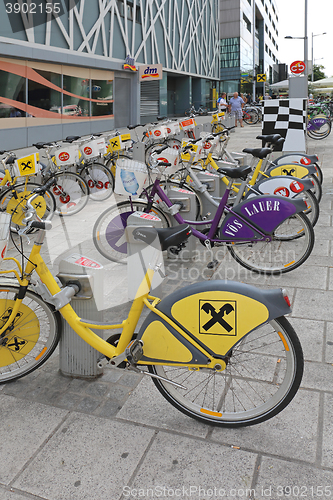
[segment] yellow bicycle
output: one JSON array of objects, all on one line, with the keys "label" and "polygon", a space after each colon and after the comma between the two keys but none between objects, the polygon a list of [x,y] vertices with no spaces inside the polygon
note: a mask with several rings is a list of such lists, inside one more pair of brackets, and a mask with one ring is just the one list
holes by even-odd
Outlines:
[{"label": "yellow bicycle", "polygon": [[[10,257],[3,260],[15,263],[15,269],[0,271],[3,276],[0,281],[0,382],[5,383],[23,376],[40,367],[54,351],[61,333],[61,316],[81,338],[100,353],[99,365],[131,370],[149,375],[162,395],[175,407],[187,415],[208,424],[236,427],[256,424],[274,416],[289,404],[299,388],[303,371],[303,357],[300,343],[294,330],[284,315],[291,312],[289,300],[281,289],[263,290],[241,283],[222,281],[201,282],[182,288],[161,300],[150,295],[150,286],[154,273],[159,271],[163,250],[171,246],[180,247],[190,234],[188,224],[166,229],[147,227],[134,228],[133,239],[149,244],[152,253],[149,266],[139,287],[127,318],[116,324],[92,322],[79,317],[70,305],[71,298],[80,290],[76,282],[69,282],[60,287],[48,268],[40,253],[46,231],[51,228],[51,221],[36,220],[33,202],[38,193],[34,193],[28,201],[24,228],[19,231],[22,236],[33,227],[39,230],[24,269],[16,258]],[[9,232],[9,214],[0,214],[0,241],[4,242]],[[91,330],[121,330],[121,334],[115,333],[105,341]],[[151,310],[139,331],[134,333],[144,306]],[[33,273],[39,277],[32,281]]]}]

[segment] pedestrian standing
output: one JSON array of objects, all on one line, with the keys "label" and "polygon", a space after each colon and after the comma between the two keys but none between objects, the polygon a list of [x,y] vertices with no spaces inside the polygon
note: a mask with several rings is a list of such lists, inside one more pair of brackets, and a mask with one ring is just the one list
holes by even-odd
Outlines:
[{"label": "pedestrian standing", "polygon": [[243,128],[243,114],[242,110],[244,105],[245,104],[243,99],[238,95],[238,92],[234,92],[233,97],[230,99],[229,104],[229,110],[231,114],[231,115],[235,116],[235,125],[237,128],[237,119],[239,120],[241,128],[242,126]]}]

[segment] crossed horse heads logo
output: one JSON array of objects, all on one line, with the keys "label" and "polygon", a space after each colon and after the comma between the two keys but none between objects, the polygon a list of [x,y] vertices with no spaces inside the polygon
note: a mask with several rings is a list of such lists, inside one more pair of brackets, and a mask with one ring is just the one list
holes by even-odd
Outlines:
[{"label": "crossed horse heads logo", "polygon": [[[234,315],[227,317],[230,313],[235,312],[235,307],[230,303],[224,303],[222,306],[220,301],[212,301],[213,303],[210,302],[206,302],[201,305],[200,309],[211,316],[207,322],[206,320],[207,318],[202,317],[201,326],[200,330],[204,330],[200,333],[215,334],[228,334],[235,335],[235,320]],[[213,304],[214,302],[220,303],[215,308]],[[233,334],[231,332],[234,330]],[[203,321],[205,321],[203,325]]]},{"label": "crossed horse heads logo", "polygon": [[289,170],[285,168],[285,169],[282,170],[282,172],[283,174],[292,176],[296,171],[294,168],[290,169]]},{"label": "crossed horse heads logo", "polygon": [[21,167],[22,171],[25,171],[27,169],[29,170],[33,168],[32,162],[30,160],[25,163],[26,162],[21,162]]}]

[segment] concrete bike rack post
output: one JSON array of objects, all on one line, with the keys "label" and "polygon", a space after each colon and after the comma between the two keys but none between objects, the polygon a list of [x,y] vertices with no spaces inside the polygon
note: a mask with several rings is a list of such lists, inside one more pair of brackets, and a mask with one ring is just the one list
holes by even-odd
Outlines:
[{"label": "concrete bike rack post", "polygon": [[133,160],[134,160],[145,163],[145,147],[144,143],[138,142],[133,145]]},{"label": "concrete bike rack post", "polygon": [[[68,256],[63,258],[59,263],[59,272],[57,276],[64,286],[69,282],[79,282],[81,288],[77,295],[72,298],[71,305],[77,314],[81,317],[87,320],[101,322],[103,319],[103,279],[104,273],[102,265],[85,256],[73,252]],[[80,338],[67,323],[63,321],[63,333],[59,344],[60,364],[60,371],[65,375],[80,378],[95,378],[102,374],[102,370],[97,366],[97,361],[100,354]],[[102,330],[96,330],[96,334],[102,336]]]},{"label": "concrete bike rack post", "polygon": [[[180,204],[181,208],[179,209],[179,213],[185,220],[194,221],[196,220],[197,210],[197,206],[196,197],[195,193],[185,189],[173,187],[167,190],[167,197],[171,200],[173,204]],[[177,255],[175,255],[168,251],[168,258],[174,260],[174,259],[185,260],[192,260],[195,256],[195,252],[197,241],[197,237],[196,239],[192,234],[189,238],[185,248]],[[173,226],[177,226],[178,224],[172,216],[171,221]],[[197,228],[200,230],[200,227]]]},{"label": "concrete bike rack post", "polygon": [[[134,238],[133,232],[139,228],[145,226],[160,228],[162,227],[162,222],[160,218],[154,215],[138,211],[128,217],[126,230],[127,248],[127,266],[128,288],[128,299],[133,300],[149,266],[154,248],[150,247],[143,241]],[[163,280],[159,274],[160,273],[155,273],[152,284],[151,290],[153,294],[159,295],[159,288]],[[162,263],[161,270],[164,273],[164,266]],[[161,261],[163,264],[163,257],[161,257]]]}]

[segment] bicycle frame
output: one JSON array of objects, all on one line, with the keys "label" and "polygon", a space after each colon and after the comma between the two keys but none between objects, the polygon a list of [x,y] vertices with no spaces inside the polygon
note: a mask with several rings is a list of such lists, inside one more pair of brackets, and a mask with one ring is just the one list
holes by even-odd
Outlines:
[{"label": "bicycle frame", "polygon": [[[126,359],[125,350],[132,340],[134,331],[145,306],[153,312],[173,329],[180,333],[187,343],[189,342],[203,355],[204,363],[189,363],[188,360],[172,362],[159,362],[155,360],[150,362],[144,361],[143,365],[152,364],[175,365],[180,366],[214,368],[217,362],[225,367],[220,359],[215,359],[209,352],[199,345],[180,327],[165,314],[157,309],[156,306],[161,300],[152,296],[149,293],[153,276],[158,266],[150,265],[139,287],[127,318],[120,323],[116,324],[96,323],[80,318],[69,303],[59,308],[60,313],[69,325],[85,342],[111,360],[111,364],[115,366]],[[17,259],[10,257],[3,260],[8,261],[14,261],[21,275],[21,277],[16,269],[0,271],[0,275],[14,273],[20,288],[13,308],[7,320],[0,330],[0,336],[10,327],[18,313],[27,288],[34,291],[30,286],[31,276],[34,270],[53,298],[62,291],[39,253],[45,237],[45,232],[41,230],[31,251],[24,272]],[[110,344],[94,333],[91,329],[104,330],[123,329],[116,347]],[[157,252],[153,259],[156,263]]]}]

